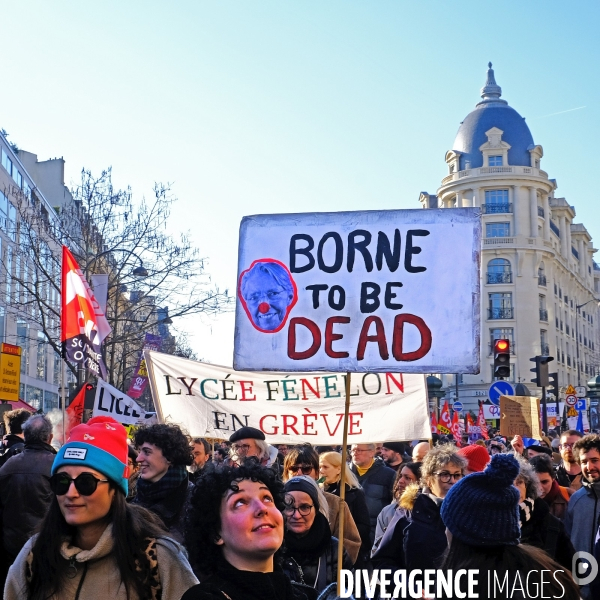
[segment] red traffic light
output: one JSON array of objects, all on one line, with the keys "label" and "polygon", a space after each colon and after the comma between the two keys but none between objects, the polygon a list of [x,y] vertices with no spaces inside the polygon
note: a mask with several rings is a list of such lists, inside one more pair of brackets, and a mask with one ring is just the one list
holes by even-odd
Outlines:
[{"label": "red traffic light", "polygon": [[510,347],[510,343],[509,340],[501,339],[495,341],[495,352],[499,352],[504,353],[508,352]]}]

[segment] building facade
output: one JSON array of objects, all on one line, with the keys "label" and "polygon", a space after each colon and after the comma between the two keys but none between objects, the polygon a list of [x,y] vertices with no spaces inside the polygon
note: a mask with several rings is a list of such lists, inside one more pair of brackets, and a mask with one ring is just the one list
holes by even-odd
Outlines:
[{"label": "building facade", "polygon": [[480,101],[461,123],[454,144],[445,157],[448,171],[435,195],[422,192],[419,199],[424,209],[450,209],[458,207],[480,207],[482,215],[480,375],[444,376],[443,381],[449,398],[457,393],[467,409],[477,410],[477,400],[486,400],[493,377],[493,341],[504,337],[511,341],[511,382],[525,384],[533,394],[542,392],[531,383],[533,363],[529,359],[539,354],[554,356],[549,372],[558,372],[560,386],[584,384],[590,377],[598,374],[600,366],[599,328],[600,269],[593,259],[595,251],[590,234],[583,224],[575,222],[575,207],[556,195],[557,183],[542,168],[543,148],[535,143],[526,122],[502,97],[490,62]]}]

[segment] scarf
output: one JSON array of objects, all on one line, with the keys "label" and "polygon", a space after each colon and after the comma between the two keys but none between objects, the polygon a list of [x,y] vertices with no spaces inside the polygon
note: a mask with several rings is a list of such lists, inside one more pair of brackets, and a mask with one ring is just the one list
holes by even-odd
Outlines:
[{"label": "scarf", "polygon": [[301,536],[288,529],[285,533],[285,544],[290,554],[299,559],[304,555],[313,558],[321,556],[331,542],[331,533],[329,523],[322,513],[318,512],[310,529],[305,535]]},{"label": "scarf", "polygon": [[519,517],[520,521],[519,524],[522,529],[523,524],[530,520],[533,512],[534,506],[534,500],[530,498],[526,498],[524,501],[519,504]]},{"label": "scarf", "polygon": [[[554,501],[558,498],[564,498],[560,487],[557,481],[553,479],[552,485],[550,490],[543,499],[550,507]],[[567,502],[569,501],[565,499]]]},{"label": "scarf", "polygon": [[177,466],[171,465],[163,477],[158,482],[150,482],[141,478],[137,479],[137,498],[140,503],[145,504],[151,504],[163,500],[182,484],[182,482],[188,478],[188,472],[184,465]]}]

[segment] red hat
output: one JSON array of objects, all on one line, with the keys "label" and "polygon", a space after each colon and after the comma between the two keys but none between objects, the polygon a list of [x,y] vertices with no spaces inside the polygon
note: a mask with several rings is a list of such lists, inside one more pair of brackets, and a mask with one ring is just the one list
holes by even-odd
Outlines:
[{"label": "red hat", "polygon": [[474,444],[461,448],[458,452],[458,454],[464,457],[468,462],[467,469],[472,472],[483,472],[491,458],[486,448],[480,445]]},{"label": "red hat", "polygon": [[109,416],[98,416],[71,429],[69,438],[56,455],[51,472],[52,476],[62,465],[88,466],[100,472],[117,484],[126,496],[128,489],[128,456],[127,433],[125,427]]}]

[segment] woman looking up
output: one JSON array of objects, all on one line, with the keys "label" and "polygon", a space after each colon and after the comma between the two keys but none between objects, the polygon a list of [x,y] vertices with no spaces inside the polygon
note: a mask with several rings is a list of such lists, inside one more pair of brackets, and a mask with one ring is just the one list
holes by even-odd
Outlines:
[{"label": "woman looking up", "polygon": [[193,490],[186,519],[186,544],[193,567],[202,582],[186,592],[182,600],[312,600],[317,596],[312,589],[293,584],[278,565],[278,553],[283,542],[284,526],[282,511],[285,507],[283,487],[272,469],[255,465],[243,465],[238,468],[226,467],[203,476]]},{"label": "woman looking up", "polygon": [[180,545],[168,537],[154,516],[144,509],[127,504],[128,479],[126,429],[110,417],[97,417],[72,429],[68,441],[59,451],[53,463],[51,483],[54,495],[40,532],[26,543],[9,572],[4,593],[6,600],[70,600],[74,598],[124,600],[155,598],[178,598],[197,581]]}]

